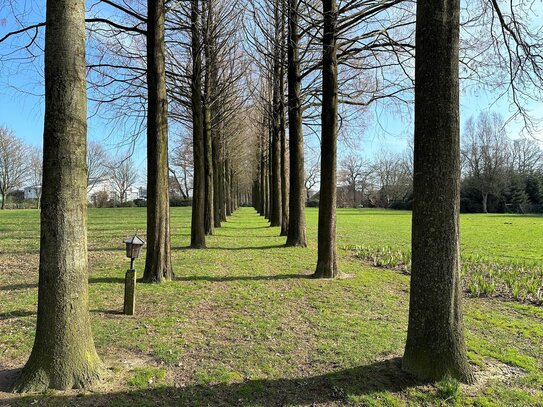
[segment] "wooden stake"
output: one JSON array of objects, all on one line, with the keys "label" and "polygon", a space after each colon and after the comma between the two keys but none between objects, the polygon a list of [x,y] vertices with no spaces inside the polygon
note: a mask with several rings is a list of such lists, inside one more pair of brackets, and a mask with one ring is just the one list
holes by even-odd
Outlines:
[{"label": "wooden stake", "polygon": [[135,309],[135,296],[136,276],[136,272],[133,268],[127,271],[125,277],[125,284],[124,307],[124,314],[129,315],[134,315]]}]

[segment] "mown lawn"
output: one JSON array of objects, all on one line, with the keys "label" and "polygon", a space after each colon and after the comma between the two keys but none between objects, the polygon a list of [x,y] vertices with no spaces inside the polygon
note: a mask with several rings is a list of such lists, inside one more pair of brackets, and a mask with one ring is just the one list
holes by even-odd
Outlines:
[{"label": "mown lawn", "polygon": [[[128,265],[121,240],[138,230],[145,231],[145,209],[128,209],[90,209],[89,216],[90,305],[95,343],[108,369],[106,379],[92,391],[42,394],[22,397],[3,392],[30,353],[34,334],[39,233],[38,211],[0,211],[0,405],[89,406],[222,405],[264,406],[279,405],[346,405],[393,406],[414,405],[543,406],[543,307],[509,301],[466,297],[464,309],[469,356],[478,377],[477,385],[463,387],[449,380],[433,385],[416,382],[399,369],[406,333],[408,305],[408,276],[391,270],[370,267],[353,257],[350,247],[356,245],[389,246],[401,249],[409,248],[410,216],[408,212],[369,210],[338,210],[338,242],[341,270],[353,277],[329,282],[307,278],[316,264],[317,211],[308,209],[309,249],[283,248],[284,239],[250,208],[240,208],[208,242],[209,250],[187,250],[190,238],[190,209],[172,208],[173,260],[177,280],[161,286],[137,285],[137,316],[128,317],[121,314],[124,272]],[[506,261],[543,263],[543,218],[535,216],[467,215],[462,217],[462,246],[463,254]],[[135,265],[141,269],[142,258]]]}]

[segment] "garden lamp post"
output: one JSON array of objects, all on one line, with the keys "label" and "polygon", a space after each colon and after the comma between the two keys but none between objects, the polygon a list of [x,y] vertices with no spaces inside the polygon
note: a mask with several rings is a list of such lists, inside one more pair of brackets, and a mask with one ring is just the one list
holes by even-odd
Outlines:
[{"label": "garden lamp post", "polygon": [[145,241],[136,235],[124,241],[126,245],[126,257],[130,258],[130,268],[125,275],[125,285],[124,308],[124,314],[129,315],[134,315],[135,304],[136,271],[134,268],[134,262],[139,256],[142,248],[145,243]]},{"label": "garden lamp post", "polygon": [[142,248],[145,243],[146,242],[136,235],[124,241],[126,245],[126,257],[131,259],[130,267],[130,271],[134,269],[134,262],[139,256]]}]

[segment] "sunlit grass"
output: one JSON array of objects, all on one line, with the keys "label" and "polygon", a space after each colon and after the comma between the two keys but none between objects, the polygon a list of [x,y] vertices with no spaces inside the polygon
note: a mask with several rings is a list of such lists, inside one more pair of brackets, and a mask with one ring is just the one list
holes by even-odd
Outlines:
[{"label": "sunlit grass", "polygon": [[[389,247],[391,252],[409,250],[410,213],[374,210],[338,210],[338,249],[340,269],[353,278],[331,281],[307,279],[316,264],[317,210],[307,211],[309,248],[284,248],[278,228],[272,228],[250,208],[241,208],[208,241],[209,250],[190,250],[190,208],[171,209],[174,281],[160,286],[138,284],[135,317],[122,316],[124,272],[128,267],[122,240],[137,231],[145,238],[145,208],[93,209],[89,211],[89,272],[90,308],[96,345],[111,374],[93,393],[77,397],[77,392],[17,398],[0,392],[0,403],[32,405],[36,399],[42,405],[260,405],[418,405],[542,405],[543,369],[543,307],[493,299],[466,298],[464,308],[469,357],[482,380],[476,389],[443,382],[436,387],[416,384],[402,374],[399,366],[406,335],[408,304],[408,275],[364,264],[345,248],[357,245],[378,248]],[[0,211],[0,365],[7,369],[22,367],[32,348],[36,309],[39,220],[38,211]],[[489,259],[503,264],[512,261],[538,263],[543,261],[542,217],[466,215],[462,217],[463,255]],[[504,382],[496,370],[509,375]],[[135,265],[141,273],[143,257]]]}]

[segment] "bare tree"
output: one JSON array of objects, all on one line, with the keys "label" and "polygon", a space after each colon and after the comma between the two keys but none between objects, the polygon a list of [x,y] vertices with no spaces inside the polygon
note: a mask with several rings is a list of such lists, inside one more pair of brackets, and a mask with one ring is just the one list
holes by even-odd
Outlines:
[{"label": "bare tree", "polygon": [[493,194],[498,195],[508,186],[508,178],[510,154],[510,141],[505,133],[503,120],[498,114],[482,112],[475,121],[472,117],[465,124],[464,143],[462,150],[462,157],[466,175],[471,178],[473,184],[481,194],[483,208],[483,212],[487,213],[488,195]]},{"label": "bare tree", "polygon": [[124,158],[110,164],[109,169],[109,173],[111,180],[116,192],[118,193],[119,199],[121,204],[127,201],[127,191],[135,184],[138,175],[132,159],[129,156],[128,158]]},{"label": "bare tree", "polygon": [[37,202],[36,206],[39,210],[41,202],[42,186],[43,164],[42,156],[43,158],[43,153],[41,148],[32,148],[30,155],[30,160],[28,172],[28,179],[30,183],[30,187],[34,190],[36,197]]},{"label": "bare tree", "polygon": [[307,200],[309,200],[311,192],[318,183],[320,179],[320,161],[316,159],[316,161],[309,165],[305,165],[306,170],[305,168],[304,184]]},{"label": "bare tree", "polygon": [[87,152],[87,191],[89,192],[108,175],[108,168],[109,158],[107,153],[101,144],[93,141],[88,143]]},{"label": "bare tree", "polygon": [[13,132],[6,127],[0,127],[0,187],[1,209],[5,209],[5,203],[7,195],[12,191],[22,186],[23,182],[27,180],[29,174],[28,148],[23,141],[17,138]]},{"label": "bare tree", "polygon": [[377,157],[371,165],[371,172],[375,183],[379,189],[379,205],[383,207],[387,208],[395,201],[404,200],[412,189],[412,171],[409,156],[403,157],[400,155],[384,151],[377,153]]},{"label": "bare tree", "polygon": [[171,154],[170,171],[176,179],[180,187],[181,193],[185,199],[189,198],[192,194],[193,172],[194,167],[193,160],[193,154],[192,139],[188,137],[179,137],[175,144],[175,145]]},{"label": "bare tree", "polygon": [[88,387],[99,379],[103,371],[103,366],[97,354],[92,336],[88,300],[87,209],[86,176],[86,149],[87,109],[85,71],[85,2],[81,0],[48,0],[46,13],[48,22],[45,36],[45,99],[43,185],[37,318],[35,339],[31,355],[13,389],[18,392],[43,391],[51,388],[62,390]]},{"label": "bare tree", "polygon": [[339,177],[338,175],[339,180],[348,186],[351,197],[351,207],[357,207],[357,198],[356,200],[357,190],[361,187],[363,191],[367,177],[369,176],[369,171],[365,162],[360,158],[350,154],[343,159],[340,164]]},{"label": "bare tree", "polygon": [[511,151],[510,164],[514,172],[526,175],[532,174],[542,169],[543,163],[543,152],[540,147],[538,141],[533,139],[521,138],[512,141],[511,146]]}]

